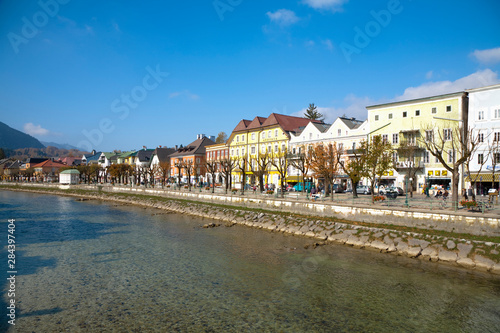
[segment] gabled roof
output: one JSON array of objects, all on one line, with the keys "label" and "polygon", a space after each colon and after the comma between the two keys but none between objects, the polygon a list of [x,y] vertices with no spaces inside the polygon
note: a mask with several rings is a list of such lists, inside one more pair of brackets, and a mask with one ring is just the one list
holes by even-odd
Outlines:
[{"label": "gabled roof", "polygon": [[317,123],[322,123],[322,121],[317,120],[313,120],[305,118],[272,113],[266,120],[263,124],[262,127],[272,126],[278,124],[284,131],[289,132],[293,132],[298,131],[300,127],[307,126],[310,122]]},{"label": "gabled roof", "polygon": [[351,129],[355,129],[362,125],[364,122],[365,121],[358,120],[353,117],[352,118],[340,117],[339,118],[347,127]]},{"label": "gabled roof", "polygon": [[[312,123],[310,123],[314,126],[322,133],[326,132],[329,128],[330,128],[331,124]],[[300,130],[300,131],[304,129],[302,128],[298,129]]]},{"label": "gabled roof", "polygon": [[139,160],[139,162],[149,162],[153,153],[156,150],[152,149],[145,149],[138,151],[135,155]]},{"label": "gabled roof", "polygon": [[67,166],[67,165],[63,163],[50,160],[47,160],[45,161],[32,166],[34,168],[52,167],[63,167]]},{"label": "gabled roof", "polygon": [[168,157],[172,157],[189,156],[196,155],[205,155],[206,151],[205,146],[215,144],[215,142],[206,137],[204,137],[194,141],[185,147],[180,148],[175,152]]},{"label": "gabled roof", "polygon": [[24,163],[30,163],[37,164],[45,161],[49,159],[47,158],[27,158],[26,162]]},{"label": "gabled roof", "polygon": [[156,155],[157,156],[159,161],[162,162],[167,162],[169,159],[169,155],[174,154],[172,153],[176,152],[175,148],[156,148],[154,151],[152,156]]},{"label": "gabled roof", "polygon": [[261,127],[263,124],[267,119],[268,118],[262,117],[256,116],[247,127],[246,129],[250,129],[257,128]]},{"label": "gabled roof", "polygon": [[101,152],[97,152],[93,155],[89,155],[91,156],[84,155],[86,156],[86,159],[87,163],[91,161],[98,161],[101,155]]},{"label": "gabled roof", "polygon": [[105,158],[109,160],[112,159],[110,158],[117,155],[117,154],[113,152],[103,152],[102,151],[101,156],[104,155]]},{"label": "gabled roof", "polygon": [[238,124],[233,131],[234,132],[239,131],[246,130],[252,121],[244,119],[242,119]]},{"label": "gabled roof", "polygon": [[80,174],[79,170],[75,169],[69,169],[65,170],[59,173],[62,174],[78,174],[78,175]]}]

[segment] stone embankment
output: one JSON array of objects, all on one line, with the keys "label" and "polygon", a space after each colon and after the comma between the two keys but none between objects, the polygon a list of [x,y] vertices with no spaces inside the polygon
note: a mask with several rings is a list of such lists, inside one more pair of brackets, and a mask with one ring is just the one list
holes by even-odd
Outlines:
[{"label": "stone embankment", "polygon": [[[499,243],[463,239],[429,234],[425,234],[425,230],[418,232],[412,232],[367,226],[362,226],[347,222],[340,222],[314,217],[301,216],[296,214],[281,212],[268,212],[232,207],[222,208],[214,205],[162,198],[136,196],[132,195],[124,196],[117,194],[70,194],[64,191],[50,191],[51,194],[70,195],[88,199],[109,200],[125,204],[138,205],[206,218],[218,221],[224,222],[223,226],[229,227],[238,224],[250,227],[308,237],[313,239],[312,247],[333,243],[348,245],[353,247],[415,258],[428,261],[445,263],[466,268],[489,272],[495,274],[500,274],[500,263],[494,259],[499,258],[500,247]],[[211,228],[222,226],[218,223],[208,222],[202,227]],[[29,189],[30,192],[48,193],[43,191]]]}]

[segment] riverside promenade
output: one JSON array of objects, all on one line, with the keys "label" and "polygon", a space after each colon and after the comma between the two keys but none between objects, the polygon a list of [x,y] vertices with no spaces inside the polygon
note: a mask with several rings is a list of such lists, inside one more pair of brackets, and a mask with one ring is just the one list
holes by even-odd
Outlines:
[{"label": "riverside promenade", "polygon": [[[240,190],[226,194],[223,189],[217,188],[215,192],[201,188],[167,187],[163,188],[159,187],[100,185],[68,185],[33,183],[4,183],[0,185],[18,185],[24,187],[42,187],[56,189],[76,189],[114,193],[130,193],[157,196],[201,202],[213,203],[241,207],[287,212],[303,215],[323,217],[328,217],[357,222],[392,225],[423,229],[440,230],[450,232],[487,236],[500,236],[500,204],[493,204],[490,208],[474,211],[470,211],[462,207],[454,208],[449,198],[447,201],[414,193],[413,198],[402,196],[372,203],[370,195],[359,194],[357,198],[353,198],[352,193],[335,194],[331,197],[321,197],[313,200],[306,194],[298,192],[286,192],[283,198],[279,193],[265,194],[248,190],[242,193]],[[477,202],[488,202],[488,197],[478,196]]]},{"label": "riverside promenade", "polygon": [[[347,194],[334,196],[334,200],[313,201],[299,194],[291,195],[282,198],[250,192],[246,194],[236,193],[232,194],[212,193],[205,190],[182,190],[121,186],[80,185],[74,186],[62,186],[54,184],[27,184],[0,183],[7,190],[16,190],[70,196],[89,199],[111,201],[127,205],[136,205],[196,216],[222,222],[228,227],[238,224],[255,228],[313,238],[312,248],[330,243],[335,243],[380,252],[416,258],[500,275],[500,244],[499,215],[496,207],[483,214],[479,212],[472,213],[462,209],[455,211],[450,207],[436,206],[431,210],[419,207],[407,207],[405,198],[399,201],[371,203],[371,196],[365,196],[358,200],[347,199]],[[203,226],[208,228],[223,226],[219,223],[210,222]],[[425,200],[430,198],[419,198]]]}]

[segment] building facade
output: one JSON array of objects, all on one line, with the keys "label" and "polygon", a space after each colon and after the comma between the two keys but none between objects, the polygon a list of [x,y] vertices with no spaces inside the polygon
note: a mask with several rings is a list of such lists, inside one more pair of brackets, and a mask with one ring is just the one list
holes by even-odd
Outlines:
[{"label": "building facade", "polygon": [[[367,135],[368,139],[376,135],[381,135],[384,140],[390,142],[394,148],[393,157],[394,169],[389,171],[380,178],[381,185],[393,185],[406,188],[406,180],[410,167],[418,169],[415,175],[415,179],[408,179],[408,182],[413,182],[417,191],[423,189],[426,184],[442,186],[446,188],[451,188],[451,175],[441,162],[426,149],[425,141],[443,141],[442,157],[447,163],[452,164],[460,155],[460,149],[452,142],[457,132],[467,127],[468,109],[467,94],[463,92],[455,93],[370,106],[367,107],[368,113],[369,131]],[[413,163],[409,163],[409,158],[399,156],[398,151],[403,145],[414,146]]]}]

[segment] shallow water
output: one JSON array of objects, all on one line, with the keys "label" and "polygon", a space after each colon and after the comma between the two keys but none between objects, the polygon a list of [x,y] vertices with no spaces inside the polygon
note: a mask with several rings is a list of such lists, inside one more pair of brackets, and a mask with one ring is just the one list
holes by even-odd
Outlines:
[{"label": "shallow water", "polygon": [[[0,191],[0,229],[2,235],[7,235],[7,219],[16,218],[16,327],[7,324],[8,283],[4,283],[0,306],[0,331],[23,332],[56,332],[60,331],[117,332],[351,332],[500,332],[500,278],[427,262],[335,245],[306,250],[302,247],[312,240],[242,227],[204,229],[199,226],[209,221],[155,210],[93,201],[78,202],[71,198],[4,191]],[[3,250],[2,260],[7,264],[6,237],[0,237]],[[5,281],[7,269],[1,269],[0,278]]]}]

